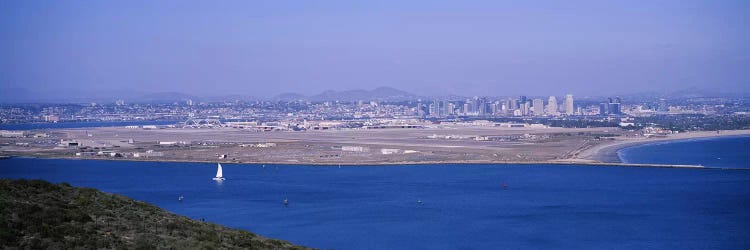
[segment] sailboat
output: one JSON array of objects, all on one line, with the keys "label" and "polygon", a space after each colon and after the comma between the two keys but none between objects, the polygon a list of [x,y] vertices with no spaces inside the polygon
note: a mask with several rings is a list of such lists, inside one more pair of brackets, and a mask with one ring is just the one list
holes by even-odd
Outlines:
[{"label": "sailboat", "polygon": [[217,181],[221,181],[225,180],[224,176],[223,178],[222,167],[220,163],[218,163],[217,174],[216,172],[216,177],[213,178],[213,180]]}]

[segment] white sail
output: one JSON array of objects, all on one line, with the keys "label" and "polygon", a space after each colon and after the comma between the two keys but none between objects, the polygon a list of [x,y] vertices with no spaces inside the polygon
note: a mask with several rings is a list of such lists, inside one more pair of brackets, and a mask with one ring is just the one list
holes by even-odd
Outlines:
[{"label": "white sail", "polygon": [[220,163],[218,163],[217,174],[216,172],[216,177],[212,179],[219,181],[220,180],[224,180],[223,174],[222,167]]}]

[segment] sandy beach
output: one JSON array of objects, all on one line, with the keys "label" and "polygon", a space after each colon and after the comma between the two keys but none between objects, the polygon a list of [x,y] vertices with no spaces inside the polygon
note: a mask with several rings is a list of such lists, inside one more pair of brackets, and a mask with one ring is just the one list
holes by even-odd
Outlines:
[{"label": "sandy beach", "polygon": [[650,138],[640,137],[618,138],[609,142],[603,143],[592,147],[582,151],[574,158],[571,160],[578,160],[611,163],[620,163],[621,161],[617,153],[621,149],[646,144],[671,141],[686,140],[704,138],[750,135],[750,130],[727,130],[725,131],[698,131],[688,132],[668,135],[664,137],[658,137]]}]

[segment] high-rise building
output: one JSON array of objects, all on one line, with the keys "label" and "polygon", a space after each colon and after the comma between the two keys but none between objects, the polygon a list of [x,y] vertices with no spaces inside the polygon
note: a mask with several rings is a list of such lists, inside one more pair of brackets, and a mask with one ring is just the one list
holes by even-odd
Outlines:
[{"label": "high-rise building", "polygon": [[614,100],[611,98],[609,98],[610,102],[608,105],[608,109],[607,112],[612,115],[618,115],[622,114],[621,109],[621,102],[620,104],[621,99],[618,97],[617,96]]},{"label": "high-rise building", "polygon": [[670,110],[665,98],[664,100],[663,98],[659,100],[658,111],[661,112],[667,112]]},{"label": "high-rise building", "polygon": [[432,107],[430,111],[430,116],[435,117],[441,117],[444,110],[442,109],[441,108],[441,102],[437,99],[433,101]]},{"label": "high-rise building", "polygon": [[454,103],[447,101],[445,101],[444,105],[445,113],[443,114],[448,115],[454,115],[455,106]]},{"label": "high-rise building", "polygon": [[499,105],[500,105],[498,101],[497,101],[490,104],[491,112],[492,115],[496,115],[500,113]]},{"label": "high-rise building", "polygon": [[621,107],[621,99],[618,97],[615,98],[609,98],[608,97],[607,102],[599,104],[599,114],[602,115],[618,115],[622,114]]},{"label": "high-rise building", "polygon": [[601,115],[603,116],[608,114],[607,108],[608,110],[608,104],[606,103],[600,103],[599,108],[599,115]]},{"label": "high-rise building", "polygon": [[[615,97],[613,100],[611,97],[607,99],[609,102],[606,107],[606,114],[615,115],[620,115],[622,114],[622,110],[620,102],[620,97]],[[602,114],[601,107],[599,107],[599,114]]]},{"label": "high-rise building", "polygon": [[522,110],[523,110],[523,115],[526,116],[530,115],[531,111],[531,100],[527,100],[524,104],[523,106],[524,106]]},{"label": "high-rise building", "polygon": [[614,102],[608,104],[608,113],[611,115],[617,115],[621,114],[621,108],[620,103],[614,103]]},{"label": "high-rise building", "polygon": [[544,103],[542,99],[538,99],[538,98],[533,100],[533,109],[534,115],[539,116],[540,116],[544,114]]},{"label": "high-rise building", "polygon": [[474,98],[473,96],[472,109],[476,116],[481,114],[480,107],[481,109],[481,101],[479,97],[475,96]]},{"label": "high-rise building", "polygon": [[555,96],[550,96],[548,102],[547,110],[547,114],[552,115],[557,115],[558,113],[558,104]]},{"label": "high-rise building", "polygon": [[574,109],[574,104],[573,95],[569,94],[565,96],[565,112],[567,115],[571,115],[574,114],[575,110]]}]

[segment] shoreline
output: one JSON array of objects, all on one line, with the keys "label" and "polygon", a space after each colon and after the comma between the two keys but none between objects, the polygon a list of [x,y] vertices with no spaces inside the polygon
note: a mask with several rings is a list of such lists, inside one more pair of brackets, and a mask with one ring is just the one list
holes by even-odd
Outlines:
[{"label": "shoreline", "polygon": [[332,167],[336,166],[351,167],[377,167],[400,166],[448,165],[543,165],[593,167],[618,167],[641,168],[671,168],[694,169],[711,169],[734,170],[750,170],[750,169],[714,167],[697,165],[673,164],[622,163],[603,162],[585,161],[555,161],[511,162],[453,161],[405,162],[360,163],[294,163],[272,162],[253,162],[211,161],[202,161],[194,160],[190,161],[184,160],[144,160],[124,159],[102,158],[51,157],[27,156],[9,156],[5,159],[17,158],[63,160],[80,160],[134,162],[175,163],[221,163],[225,165],[230,164],[259,165],[295,166]]},{"label": "shoreline", "polygon": [[317,166],[382,166],[405,165],[428,165],[432,164],[449,165],[453,164],[472,165],[482,164],[489,165],[565,165],[588,166],[650,167],[669,168],[721,168],[719,167],[708,167],[699,165],[628,163],[621,160],[618,153],[622,149],[657,143],[668,143],[689,140],[744,136],[750,136],[750,130],[728,130],[724,131],[697,131],[674,134],[656,138],[646,138],[642,136],[622,136],[600,142],[589,147],[583,146],[573,149],[576,153],[561,159],[550,159],[536,160],[530,159],[519,161],[510,160],[480,159],[471,160],[467,159],[443,159],[423,160],[419,161],[384,159],[380,161],[370,161],[310,162],[306,161],[302,162],[291,159],[282,159],[266,161],[261,159],[253,160],[224,160],[205,158],[182,159],[178,158],[108,158],[92,156],[81,157],[65,154],[33,154],[15,153],[0,155],[0,160],[16,157],[46,159],[93,160],[122,161],[151,162],[215,163],[234,164],[300,165]]},{"label": "shoreline", "polygon": [[628,148],[660,143],[670,143],[700,139],[713,139],[727,137],[735,137],[750,136],[750,130],[724,130],[717,134],[716,131],[704,131],[688,132],[661,137],[648,139],[640,138],[624,139],[616,140],[610,143],[601,144],[582,151],[577,157],[577,159],[596,161],[604,163],[616,163],[629,164],[624,162],[623,162],[618,153],[621,150]]}]

